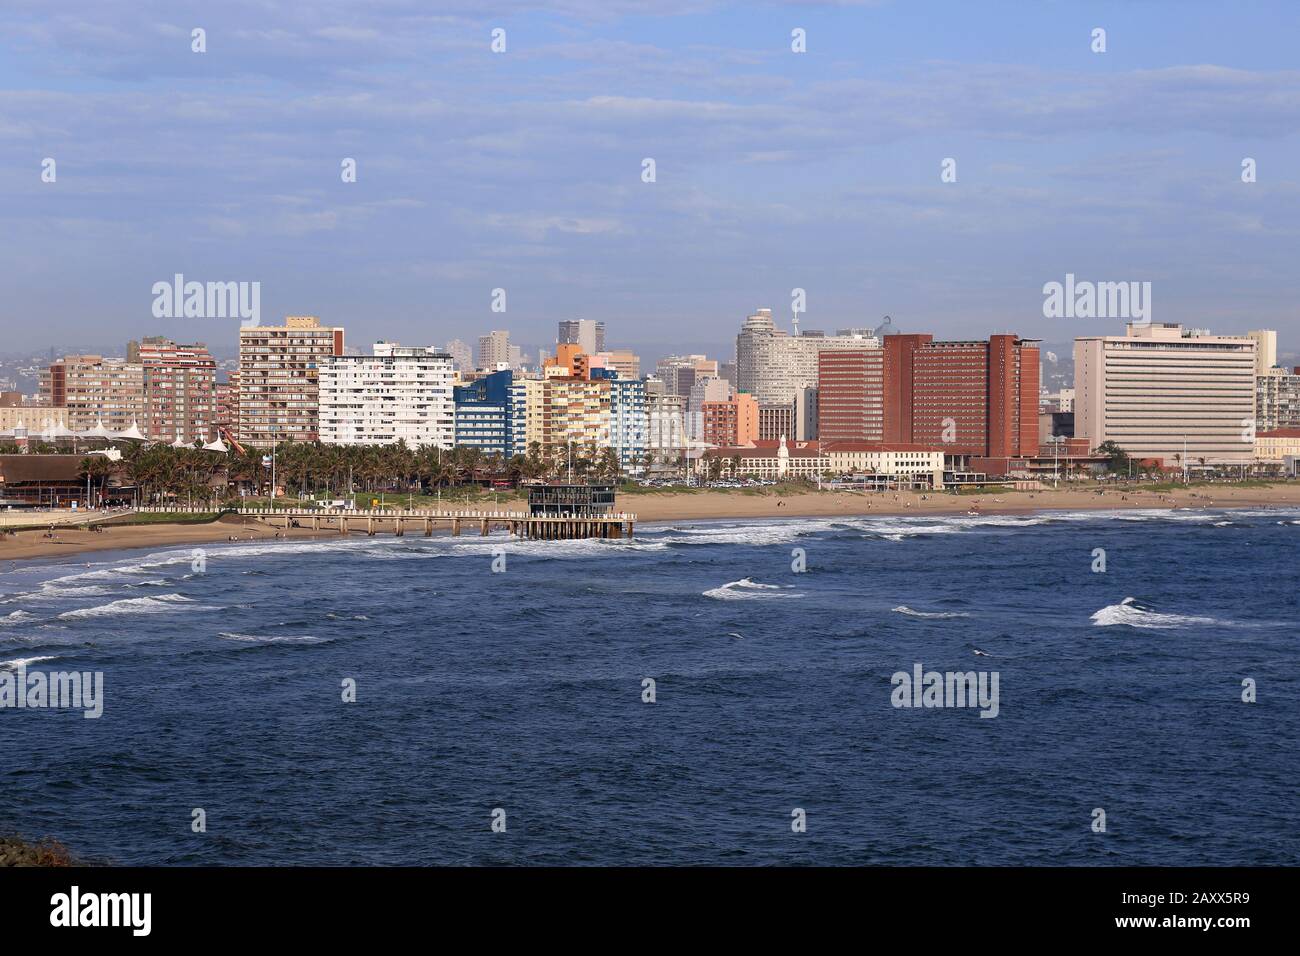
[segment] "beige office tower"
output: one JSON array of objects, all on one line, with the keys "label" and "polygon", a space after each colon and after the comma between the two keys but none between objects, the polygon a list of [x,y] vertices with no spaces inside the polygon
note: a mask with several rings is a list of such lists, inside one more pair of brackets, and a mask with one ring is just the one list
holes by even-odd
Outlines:
[{"label": "beige office tower", "polygon": [[818,386],[819,354],[826,350],[857,350],[881,348],[881,340],[868,329],[841,329],[833,335],[807,330],[794,336],[776,327],[770,309],[760,309],[745,319],[736,341],[736,390],[752,393],[761,406],[793,406],[800,389]]},{"label": "beige office tower", "polygon": [[635,379],[640,377],[640,361],[639,356],[629,350],[613,350],[597,352],[595,357],[602,359],[605,367],[613,369],[620,379]]},{"label": "beige office tower", "polygon": [[1277,332],[1273,330],[1255,330],[1247,333],[1247,336],[1256,342],[1256,359],[1255,374],[1259,376],[1267,374],[1270,369],[1277,365]]},{"label": "beige office tower", "polygon": [[211,441],[215,437],[216,407],[216,362],[204,344],[180,345],[164,337],[145,337],[140,344],[132,343],[132,353],[143,367],[145,413],[139,423],[140,430],[152,440],[188,444]]},{"label": "beige office tower", "polygon": [[465,373],[475,371],[472,350],[468,344],[457,338],[449,341],[443,350],[452,356],[456,373]]},{"label": "beige office tower", "polygon": [[1144,326],[1129,325],[1124,336],[1079,337],[1075,341],[1075,438],[1087,437],[1091,449],[1112,440],[1132,458],[1161,459],[1165,467],[1249,463],[1253,457],[1256,375],[1256,341],[1249,336],[1213,335],[1203,332],[1185,331],[1177,324],[1153,324]]},{"label": "beige office tower", "polygon": [[508,331],[494,330],[478,339],[477,368],[489,372],[496,371],[498,367],[513,368],[519,358],[519,350],[511,347]]},{"label": "beige office tower", "polygon": [[241,443],[251,447],[266,448],[283,441],[313,442],[319,439],[319,372],[321,364],[330,357],[344,354],[344,328],[322,327],[317,318],[310,316],[288,316],[283,326],[255,326],[240,328],[238,415],[237,435]]},{"label": "beige office tower", "polygon": [[545,379],[542,418],[543,445],[549,448],[564,448],[569,441],[581,446],[593,445],[600,449],[610,445],[610,386],[607,380],[592,381],[568,376],[553,376]]},{"label": "beige office tower", "polygon": [[140,364],[94,355],[67,355],[40,372],[39,390],[43,401],[53,407],[66,408],[67,427],[74,431],[90,431],[101,423],[107,431],[127,431],[133,424],[140,428],[145,412],[144,369]]}]

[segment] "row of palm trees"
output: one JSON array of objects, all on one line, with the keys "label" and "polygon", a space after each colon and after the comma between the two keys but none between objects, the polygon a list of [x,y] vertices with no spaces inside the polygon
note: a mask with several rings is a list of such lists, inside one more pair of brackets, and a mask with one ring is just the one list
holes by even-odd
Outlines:
[{"label": "row of palm trees", "polygon": [[[614,449],[588,444],[545,446],[532,442],[527,453],[507,458],[469,445],[445,450],[431,446],[412,448],[403,442],[380,446],[282,442],[274,451],[275,484],[290,494],[346,495],[358,491],[425,491],[459,485],[483,485],[495,479],[522,480],[566,479],[615,481],[620,477],[620,461]],[[92,454],[81,459],[81,479],[102,494],[113,476],[138,488],[141,501],[169,500],[192,503],[244,492],[258,494],[270,490],[272,471],[267,462],[271,452],[253,448],[224,454],[159,444],[126,446],[118,463]]]}]

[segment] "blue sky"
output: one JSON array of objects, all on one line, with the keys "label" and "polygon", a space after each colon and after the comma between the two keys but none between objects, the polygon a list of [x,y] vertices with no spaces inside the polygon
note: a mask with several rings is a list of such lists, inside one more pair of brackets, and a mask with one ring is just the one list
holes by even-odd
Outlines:
[{"label": "blue sky", "polygon": [[[0,351],[45,345],[108,347],[147,333],[232,346],[235,320],[152,318],[150,286],[181,271],[188,279],[261,281],[263,318],[310,312],[344,326],[354,347],[381,337],[425,345],[505,327],[522,343],[549,343],[559,318],[605,319],[611,342],[656,352],[727,348],[744,314],[764,305],[788,320],[791,288],[807,289],[806,329],[875,324],[888,313],[900,329],[970,337],[1008,329],[1054,342],[1121,327],[1120,321],[1044,319],[1042,284],[1065,278],[1152,281],[1155,319],[1223,329],[1278,328],[1284,353],[1300,348],[1295,262],[1300,230],[1300,5],[1289,3],[918,2],[751,4],[574,0],[549,4],[399,0],[193,3],[153,0],[6,1],[0,5]],[[207,53],[190,52],[190,29],[207,30]],[[357,159],[358,182],[340,181],[341,158]],[[40,161],[57,159],[58,182],[40,182]],[[790,31],[806,29],[808,53],[790,52]],[[507,53],[489,51],[492,28],[507,30]],[[1090,51],[1092,28],[1107,29],[1107,53]],[[1239,181],[1245,156],[1258,161],[1258,182]],[[489,311],[494,287],[507,289],[507,313]],[[939,181],[943,158],[957,159],[957,182]],[[657,182],[640,181],[642,158],[656,159]]]}]

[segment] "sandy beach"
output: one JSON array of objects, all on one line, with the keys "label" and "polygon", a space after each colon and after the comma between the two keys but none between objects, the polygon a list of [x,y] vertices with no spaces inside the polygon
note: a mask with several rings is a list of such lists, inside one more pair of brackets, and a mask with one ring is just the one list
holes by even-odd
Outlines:
[{"label": "sandy beach", "polygon": [[1300,506],[1300,485],[1279,485],[1268,487],[1221,486],[1196,486],[1172,491],[1109,489],[1099,494],[1095,487],[1036,491],[1004,491],[993,494],[965,495],[919,493],[815,492],[787,496],[746,494],[739,491],[706,491],[684,494],[646,494],[621,496],[618,507],[638,515],[638,521],[684,520],[883,514],[954,514],[975,510],[987,514],[1008,514],[1050,510],[1189,508],[1244,508]]},{"label": "sandy beach", "polygon": [[284,530],[273,528],[256,519],[228,516],[207,524],[106,525],[102,534],[83,528],[55,528],[54,539],[46,538],[44,531],[31,530],[0,538],[0,561],[60,558],[90,552],[136,548],[163,548],[192,544],[229,541],[233,538],[244,540],[275,539],[278,533],[283,538],[324,537],[326,533],[295,529]]},{"label": "sandy beach", "polygon": [[[1300,484],[1242,488],[1224,484],[1165,491],[1109,489],[1099,493],[1095,487],[1028,492],[1009,491],[978,495],[926,494],[919,493],[813,492],[780,496],[773,494],[747,494],[738,490],[624,495],[619,498],[619,508],[636,514],[638,522],[914,514],[963,514],[973,510],[986,514],[1014,514],[1045,510],[1300,507]],[[26,531],[0,538],[0,561],[58,558],[89,552],[133,548],[162,548],[223,541],[286,538],[336,537],[338,532],[273,528],[256,519],[230,516],[209,524],[106,525],[104,533],[72,528],[58,528],[52,540],[41,531]]]}]

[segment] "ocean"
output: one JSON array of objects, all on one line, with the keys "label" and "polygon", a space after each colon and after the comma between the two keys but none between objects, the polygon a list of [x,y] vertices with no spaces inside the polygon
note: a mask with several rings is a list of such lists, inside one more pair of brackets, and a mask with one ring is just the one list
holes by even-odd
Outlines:
[{"label": "ocean", "polygon": [[[223,544],[155,552],[106,552],[57,563],[0,567],[0,670],[103,672],[103,716],[87,720],[80,709],[0,709],[0,832],[59,839],[83,860],[146,865],[623,864],[1215,865],[1300,863],[1300,664],[1296,628],[1300,565],[1300,510],[1151,511],[719,521],[638,526],[634,541],[520,542],[504,537],[364,537]],[[899,680],[920,671],[996,674],[996,717],[988,706],[899,706]]]}]

